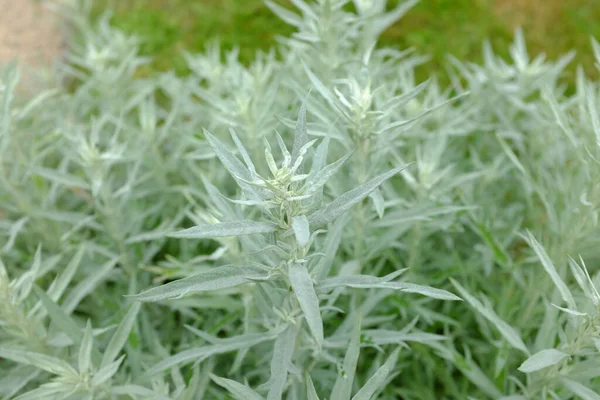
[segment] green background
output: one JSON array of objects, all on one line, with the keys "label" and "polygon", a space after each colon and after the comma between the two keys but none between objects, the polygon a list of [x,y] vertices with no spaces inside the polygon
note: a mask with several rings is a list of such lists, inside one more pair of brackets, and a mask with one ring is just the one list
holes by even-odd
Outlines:
[{"label": "green background", "polygon": [[[415,47],[420,53],[429,55],[433,58],[419,73],[424,76],[443,68],[448,52],[462,60],[477,61],[481,59],[481,45],[484,39],[490,39],[497,54],[507,55],[515,27],[523,27],[531,54],[545,53],[552,60],[572,49],[577,50],[577,57],[569,68],[572,72],[577,64],[582,64],[589,76],[596,74],[590,43],[590,36],[600,38],[600,0],[422,0],[407,15],[384,33],[380,43],[404,48]],[[249,61],[258,49],[266,49],[274,44],[278,35],[291,33],[292,29],[280,20],[259,0],[96,0],[94,7],[95,17],[108,8],[114,11],[113,23],[125,31],[143,37],[142,53],[154,56],[153,63],[139,73],[144,74],[172,69],[180,73],[187,72],[180,50],[195,52],[203,50],[207,42],[219,38],[224,48],[240,47],[242,60]],[[279,4],[291,7],[289,0],[275,0]],[[400,0],[392,0],[387,2],[392,8]]]}]

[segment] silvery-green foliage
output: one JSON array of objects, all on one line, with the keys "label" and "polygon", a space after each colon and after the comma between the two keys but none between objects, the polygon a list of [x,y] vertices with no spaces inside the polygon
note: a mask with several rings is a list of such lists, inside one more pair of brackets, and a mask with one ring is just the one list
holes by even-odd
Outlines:
[{"label": "silvery-green foliage", "polygon": [[[61,73],[70,90],[57,87],[27,99],[17,95],[18,70],[10,65],[1,67],[0,108],[0,399],[331,399],[595,399],[599,397],[598,276],[598,210],[600,195],[600,85],[578,72],[572,96],[562,82],[563,70],[572,54],[554,62],[527,54],[523,33],[517,30],[509,61],[495,55],[484,43],[482,65],[449,58],[450,87],[441,87],[435,77],[418,83],[414,70],[428,58],[412,51],[378,47],[377,36],[416,3],[408,0],[392,7],[384,0],[291,0],[291,7],[272,0],[265,4],[296,31],[247,65],[239,61],[237,49],[224,53],[216,42],[202,54],[184,54],[191,72],[184,78],[169,72],[142,79],[135,73],[148,59],[139,56],[139,40],[112,28],[108,14],[91,27],[83,9],[69,15],[79,34]],[[600,60],[600,46],[593,40],[591,50]]]}]

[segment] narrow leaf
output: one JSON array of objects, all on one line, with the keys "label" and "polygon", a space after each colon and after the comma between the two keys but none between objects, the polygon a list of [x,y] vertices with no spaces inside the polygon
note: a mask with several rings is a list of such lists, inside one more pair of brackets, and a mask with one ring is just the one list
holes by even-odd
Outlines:
[{"label": "narrow leaf", "polygon": [[227,237],[263,233],[271,233],[277,231],[277,226],[271,223],[251,221],[252,220],[242,220],[240,221],[228,221],[210,225],[201,225],[169,234],[168,235],[169,237],[191,239],[199,239]]},{"label": "narrow leaf", "polygon": [[578,396],[583,400],[600,400],[600,394],[578,382],[572,380],[567,378],[561,378],[561,382],[565,387]]},{"label": "narrow leaf", "polygon": [[72,187],[76,188],[85,189],[83,190],[89,189],[88,183],[81,179],[77,177],[67,173],[61,172],[51,169],[38,167],[33,170],[34,173],[40,176],[53,182]]},{"label": "narrow leaf", "polygon": [[74,343],[80,343],[83,336],[79,327],[67,313],[53,301],[48,296],[45,292],[35,285],[34,290],[40,299],[43,305],[46,309],[50,317],[55,324],[72,339]]},{"label": "narrow leaf", "polygon": [[348,159],[353,153],[349,153],[336,161],[324,167],[318,171],[310,174],[306,184],[307,189],[308,193],[313,193],[322,188],[330,178],[338,172],[342,166]]},{"label": "narrow leaf", "polygon": [[94,387],[102,384],[111,378],[118,370],[121,364],[125,357],[123,354],[119,359],[100,368],[94,375],[91,382]]},{"label": "narrow leaf", "polygon": [[338,374],[338,376],[334,384],[330,400],[346,400],[350,398],[354,381],[356,369],[360,352],[360,343],[361,325],[360,316],[356,322],[345,356],[343,364],[343,369]]},{"label": "narrow leaf", "polygon": [[312,379],[308,373],[306,373],[305,376],[306,388],[307,396],[307,400],[320,400],[317,393],[313,382]]},{"label": "narrow leaf", "polygon": [[131,296],[134,300],[145,302],[154,302],[169,299],[179,298],[190,292],[194,292],[218,290],[232,287],[251,282],[257,279],[265,279],[266,276],[264,272],[251,265],[240,266],[234,265],[225,265],[190,277],[179,280],[154,288],[145,291],[137,295]]},{"label": "narrow leaf", "polygon": [[547,367],[554,365],[558,363],[569,355],[555,349],[546,349],[538,352],[534,354],[521,364],[518,370],[524,373],[529,373],[534,372]]},{"label": "narrow leaf", "polygon": [[115,332],[111,338],[104,352],[100,367],[105,367],[113,362],[125,344],[135,322],[137,314],[140,308],[141,304],[140,302],[134,302],[129,309],[121,321]]},{"label": "narrow leaf", "polygon": [[251,347],[260,343],[274,339],[274,333],[260,333],[258,334],[248,334],[230,338],[227,343],[210,345],[189,349],[173,355],[164,359],[145,372],[146,375],[150,376],[181,364],[187,364],[191,362],[200,362],[212,356]]},{"label": "narrow leaf", "polygon": [[531,233],[528,230],[528,236],[530,244],[540,260],[544,268],[551,278],[555,285],[558,289],[563,299],[568,305],[568,309],[577,309],[577,307],[571,293],[566,285],[559,275],[554,265],[544,249]]},{"label": "narrow leaf", "polygon": [[373,206],[377,214],[380,219],[383,218],[384,212],[384,200],[381,194],[380,190],[374,190],[369,196],[373,203]]},{"label": "narrow leaf", "polygon": [[303,214],[299,216],[293,217],[292,222],[292,226],[296,239],[296,240],[301,247],[305,247],[308,243],[310,238],[310,233],[308,219]]},{"label": "narrow leaf", "polygon": [[379,186],[388,179],[405,169],[409,164],[399,167],[380,175],[361,185],[341,195],[321,210],[318,210],[309,217],[309,223],[314,227],[318,227],[326,224],[338,218],[356,204],[364,199]]},{"label": "narrow leaf", "polygon": [[11,360],[15,362],[34,366],[56,375],[67,376],[76,376],[77,372],[71,366],[61,359],[43,354],[18,349],[2,348],[0,351],[0,357]]},{"label": "narrow leaf", "polygon": [[296,123],[294,138],[291,157],[291,166],[295,163],[300,153],[300,149],[308,143],[308,139],[306,123],[306,100],[304,100],[299,111]]},{"label": "narrow leaf", "polygon": [[273,354],[271,361],[270,368],[271,375],[267,384],[269,388],[267,400],[281,400],[285,386],[287,380],[288,372],[290,368],[295,347],[296,333],[297,331],[293,325],[289,325],[277,338],[274,343]]},{"label": "narrow leaf", "polygon": [[158,400],[173,400],[169,397],[161,394],[150,389],[146,388],[142,386],[131,384],[125,384],[127,385],[114,386],[110,389],[110,393],[116,395],[126,395],[135,398],[141,397],[144,398]]},{"label": "narrow leaf", "polygon": [[517,331],[500,318],[494,311],[489,308],[484,306],[480,301],[471,295],[456,281],[452,280],[453,285],[457,288],[464,300],[466,300],[473,308],[494,325],[505,339],[514,347],[522,351],[528,355],[530,354],[525,344]]},{"label": "narrow leaf", "polygon": [[312,334],[316,341],[318,346],[322,345],[324,335],[323,330],[323,324],[319,306],[319,301],[313,283],[306,266],[298,263],[292,263],[289,268],[288,272],[291,285],[302,310],[306,321]]},{"label": "narrow leaf", "polygon": [[218,377],[211,374],[211,378],[215,383],[224,388],[237,400],[263,400],[265,399],[250,388],[244,385],[233,380]]},{"label": "narrow leaf", "polygon": [[383,388],[389,375],[392,373],[398,358],[399,353],[399,349],[396,349],[386,361],[354,396],[351,400],[371,400],[373,395],[379,390]]},{"label": "narrow leaf", "polygon": [[88,372],[91,366],[91,355],[93,343],[93,337],[91,324],[88,319],[80,347],[78,358],[78,367],[80,373],[84,373]]},{"label": "narrow leaf", "polygon": [[[326,292],[339,287],[347,287],[363,289],[387,289],[403,291],[409,293],[414,293],[423,295],[429,297],[444,300],[460,301],[461,298],[447,291],[426,286],[403,282],[390,282],[396,277],[391,274],[381,278],[367,275],[354,275],[343,277],[334,277],[323,280],[317,287],[320,292]],[[395,273],[401,273],[405,270],[400,270]]]}]

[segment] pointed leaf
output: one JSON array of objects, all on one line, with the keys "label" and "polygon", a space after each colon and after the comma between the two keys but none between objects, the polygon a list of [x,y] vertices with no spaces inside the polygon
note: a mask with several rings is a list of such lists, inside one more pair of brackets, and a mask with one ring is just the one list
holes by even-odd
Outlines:
[{"label": "pointed leaf", "polygon": [[317,393],[313,382],[312,379],[308,373],[306,373],[305,376],[306,387],[307,395],[307,400],[320,400]]},{"label": "pointed leaf", "polygon": [[274,345],[272,358],[270,366],[271,375],[267,385],[269,388],[267,400],[281,400],[287,379],[288,373],[291,366],[293,353],[294,353],[296,337],[296,330],[293,325],[289,325],[277,338]]},{"label": "pointed leaf", "polygon": [[234,130],[230,127],[230,133],[233,140],[242,158],[246,164],[251,176],[256,176],[256,170],[254,165],[249,154]]},{"label": "pointed leaf", "polygon": [[33,169],[34,173],[50,181],[61,184],[63,185],[86,190],[89,189],[89,184],[83,180],[73,175],[64,172],[60,172],[56,170],[47,168],[38,167]]},{"label": "pointed leaf", "polygon": [[270,233],[274,232],[278,229],[276,225],[271,223],[251,221],[252,220],[242,220],[240,221],[228,221],[210,225],[200,225],[191,228],[168,234],[169,237],[191,239],[200,239],[226,237],[263,233]]},{"label": "pointed leaf", "polygon": [[278,17],[285,22],[293,26],[301,27],[303,23],[301,17],[274,2],[270,0],[265,0],[265,5]]},{"label": "pointed leaf", "polygon": [[291,164],[294,164],[298,158],[300,153],[300,149],[308,143],[308,139],[306,123],[306,100],[304,100],[301,106],[296,123],[294,138],[291,157]]},{"label": "pointed leaf", "polygon": [[460,293],[464,300],[468,302],[473,308],[494,325],[505,339],[514,347],[522,351],[528,355],[530,354],[519,333],[511,326],[504,321],[491,309],[485,306],[477,299],[471,295],[457,282],[451,279],[452,283]]},{"label": "pointed leaf", "polygon": [[96,269],[88,275],[85,279],[81,281],[72,289],[62,305],[62,307],[65,311],[68,314],[72,313],[82,299],[93,291],[97,286],[112,270],[116,265],[120,258],[116,257],[107,262],[99,268]]},{"label": "pointed leaf", "polygon": [[310,233],[309,224],[306,216],[302,215],[300,216],[293,217],[292,222],[292,226],[296,239],[296,240],[301,247],[305,247],[308,243],[310,238]]},{"label": "pointed leaf", "polygon": [[93,345],[93,337],[91,324],[88,319],[80,347],[78,358],[78,367],[80,373],[84,373],[88,372],[91,366],[91,353]]},{"label": "pointed leaf", "polygon": [[137,317],[137,314],[141,306],[141,302],[134,302],[129,309],[121,321],[115,332],[111,338],[104,352],[100,367],[102,368],[112,363],[125,344]]},{"label": "pointed leaf", "polygon": [[327,292],[338,287],[347,287],[363,289],[373,289],[371,288],[398,290],[406,292],[420,294],[429,297],[444,300],[459,301],[463,299],[447,291],[426,286],[405,282],[392,282],[390,281],[406,270],[400,270],[381,278],[367,275],[354,275],[342,277],[336,277],[325,279],[317,286],[320,292]]},{"label": "pointed leaf", "polygon": [[329,179],[339,171],[342,166],[353,153],[349,153],[344,156],[336,161],[328,165],[316,172],[311,174],[308,179],[306,185],[308,193],[313,193],[323,187]]},{"label": "pointed leaf", "polygon": [[384,200],[381,194],[380,190],[374,190],[369,196],[373,203],[373,206],[376,212],[380,219],[383,218],[385,206],[384,208]]},{"label": "pointed leaf", "polygon": [[345,356],[343,364],[343,368],[340,372],[334,384],[330,400],[346,400],[350,398],[354,381],[356,369],[359,357],[360,349],[361,321],[359,316],[356,322]]},{"label": "pointed leaf", "polygon": [[376,177],[365,183],[341,195],[321,210],[318,210],[309,217],[309,223],[315,228],[326,224],[338,218],[356,204],[364,199],[379,186],[384,182],[407,167],[409,164],[402,166],[394,169]]},{"label": "pointed leaf", "polygon": [[179,298],[190,292],[211,291],[228,288],[251,282],[257,279],[265,279],[266,275],[263,271],[251,265],[240,266],[234,265],[228,265],[217,267],[190,277],[182,279],[154,288],[145,291],[137,295],[131,296],[134,300],[145,302],[154,302],[169,299]]},{"label": "pointed leaf", "polygon": [[67,376],[76,376],[77,372],[67,363],[61,359],[43,354],[19,349],[2,348],[0,351],[0,358],[8,359],[18,363],[31,365],[49,372],[56,375]]},{"label": "pointed leaf", "polygon": [[119,359],[100,368],[94,375],[92,379],[91,383],[93,387],[99,386],[114,376],[118,370],[121,364],[125,357],[123,354]]},{"label": "pointed leaf", "polygon": [[567,378],[561,378],[561,382],[565,387],[578,396],[583,400],[600,400],[600,394],[578,382],[572,380]]},{"label": "pointed leaf", "polygon": [[263,400],[265,399],[250,388],[242,384],[232,380],[211,375],[211,379],[217,384],[222,387],[228,390],[229,393],[237,400]]},{"label": "pointed leaf", "polygon": [[47,294],[38,287],[34,285],[34,290],[38,296],[53,322],[76,343],[80,343],[83,337],[80,329],[73,319],[59,306],[49,298]]},{"label": "pointed leaf", "polygon": [[518,370],[524,373],[529,373],[534,372],[547,367],[554,365],[558,363],[569,355],[567,354],[555,349],[546,349],[538,352],[531,356],[525,361],[521,364]]},{"label": "pointed leaf", "polygon": [[142,386],[131,384],[125,384],[127,385],[114,386],[110,389],[110,393],[116,395],[126,395],[132,398],[136,398],[140,397],[148,399],[159,400],[173,400],[169,397]]},{"label": "pointed leaf", "polygon": [[150,376],[181,364],[187,364],[191,362],[200,362],[212,356],[251,347],[260,343],[274,339],[275,335],[273,332],[265,333],[247,334],[229,338],[228,342],[188,349],[168,357],[164,359],[145,372],[146,375]]},{"label": "pointed leaf", "polygon": [[313,283],[306,266],[298,263],[292,263],[289,268],[288,272],[291,285],[302,310],[306,321],[313,336],[318,346],[322,344],[324,335],[323,330],[323,324],[319,306],[319,301]]},{"label": "pointed leaf", "polygon": [[577,307],[571,293],[566,285],[559,275],[554,265],[544,249],[531,233],[528,230],[528,236],[530,244],[540,260],[544,268],[551,278],[555,285],[558,289],[563,299],[567,304],[569,309],[577,310]]},{"label": "pointed leaf", "polygon": [[371,400],[373,395],[379,390],[383,388],[389,375],[392,373],[398,358],[399,349],[396,349],[385,362],[355,395],[351,400]]}]

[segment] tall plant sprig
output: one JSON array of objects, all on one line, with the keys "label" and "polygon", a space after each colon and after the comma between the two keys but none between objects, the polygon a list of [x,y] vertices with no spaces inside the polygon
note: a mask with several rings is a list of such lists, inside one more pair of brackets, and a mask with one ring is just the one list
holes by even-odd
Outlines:
[{"label": "tall plant sprig", "polygon": [[[210,351],[205,347],[187,350],[167,358],[151,369],[150,373],[157,373],[177,364],[202,360],[215,353],[237,350],[268,340],[275,340],[271,368],[271,375],[265,387],[268,399],[280,399],[286,386],[288,371],[292,364],[306,358],[300,353],[310,350],[318,358],[326,345],[321,302],[342,287],[387,289],[418,293],[443,300],[459,300],[452,294],[442,290],[396,281],[402,270],[380,278],[364,275],[334,276],[328,278],[328,270],[320,271],[322,255],[318,248],[328,241],[327,235],[341,235],[339,229],[326,234],[323,230],[340,218],[351,208],[363,200],[382,183],[404,169],[405,165],[390,170],[339,196],[330,202],[324,201],[323,190],[327,182],[351,156],[351,153],[327,165],[326,160],[328,140],[322,140],[314,153],[310,152],[318,140],[308,141],[305,107],[301,107],[290,152],[282,138],[277,134],[278,145],[283,161],[276,163],[270,144],[265,140],[265,161],[270,171],[268,176],[260,175],[235,131],[231,130],[231,135],[241,157],[241,161],[216,137],[205,131],[205,135],[222,163],[242,189],[242,198],[233,202],[247,205],[255,219],[240,219],[238,215],[227,215],[222,222],[197,226],[173,233],[168,236],[184,239],[211,239],[225,237],[255,235],[260,237],[257,256],[247,260],[247,265],[227,265],[214,268],[202,273],[142,292],[132,298],[146,303],[181,297],[194,292],[221,290],[245,284],[255,285],[256,304],[269,331],[250,341],[251,334],[231,339],[232,345]],[[273,253],[272,257],[262,257],[259,253]],[[307,162],[313,158],[309,170]],[[321,241],[318,235],[326,235]]]}]

